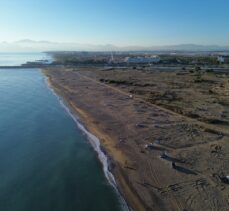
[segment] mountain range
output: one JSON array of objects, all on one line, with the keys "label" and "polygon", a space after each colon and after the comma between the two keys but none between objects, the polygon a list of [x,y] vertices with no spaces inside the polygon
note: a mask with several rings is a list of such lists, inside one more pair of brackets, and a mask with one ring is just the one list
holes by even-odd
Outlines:
[{"label": "mountain range", "polygon": [[70,42],[60,43],[62,42],[39,41],[32,40],[28,39],[23,39],[25,40],[21,40],[13,42],[0,42],[0,52],[30,52],[53,51],[229,51],[229,46],[207,45],[185,44],[176,45],[158,46],[147,46],[149,47],[141,46],[129,46],[121,47],[109,44],[105,45],[82,44]]}]

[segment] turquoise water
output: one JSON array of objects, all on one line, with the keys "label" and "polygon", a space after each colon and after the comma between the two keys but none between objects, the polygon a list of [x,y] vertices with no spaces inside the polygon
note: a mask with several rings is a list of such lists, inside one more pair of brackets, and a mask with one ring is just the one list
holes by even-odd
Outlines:
[{"label": "turquoise water", "polygon": [[35,69],[5,70],[0,68],[0,210],[5,211],[117,211],[121,210],[120,200],[117,194],[107,181],[102,170],[102,166],[97,157],[97,155],[87,140],[86,136],[78,129],[74,121],[60,104],[57,98],[48,88],[45,82],[45,78],[39,70]]}]

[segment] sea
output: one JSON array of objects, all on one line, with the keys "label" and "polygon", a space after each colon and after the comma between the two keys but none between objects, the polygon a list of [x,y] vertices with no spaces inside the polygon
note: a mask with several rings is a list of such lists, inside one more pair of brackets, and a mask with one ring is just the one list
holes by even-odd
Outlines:
[{"label": "sea", "polygon": [[[0,211],[116,211],[127,210],[124,200],[117,191],[115,181],[112,174],[108,171],[108,162],[106,157],[100,149],[99,144],[99,140],[87,131],[74,115],[72,115],[61,98],[55,94],[53,90],[48,86],[46,77],[42,73],[40,69],[8,69],[0,68]],[[38,59],[46,59],[48,55],[42,54],[4,54],[0,54],[0,66],[10,66],[19,65],[28,61],[34,61]]]},{"label": "sea", "polygon": [[13,53],[1,53],[0,51],[0,66],[19,66],[28,62],[34,62],[40,60],[46,60],[50,62],[53,60],[51,55],[47,53],[33,52]]}]

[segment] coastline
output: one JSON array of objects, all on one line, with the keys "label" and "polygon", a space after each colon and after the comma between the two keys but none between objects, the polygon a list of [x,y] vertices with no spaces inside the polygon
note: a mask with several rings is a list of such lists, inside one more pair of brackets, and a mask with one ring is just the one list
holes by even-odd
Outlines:
[{"label": "coastline", "polygon": [[[48,79],[49,86],[53,89],[54,93],[60,98],[60,96],[67,105],[67,107],[73,116],[78,117],[78,119],[90,134],[92,134],[100,140],[101,147],[106,154],[112,162],[112,166],[116,166],[110,170],[114,176],[117,186],[116,186],[120,196],[123,196],[129,210],[144,211],[165,211],[169,210],[167,206],[160,197],[155,192],[151,193],[150,207],[143,199],[144,197],[144,192],[137,191],[130,180],[129,175],[124,171],[132,168],[131,166],[133,162],[121,151],[117,149],[115,141],[112,137],[100,129],[97,124],[97,120],[93,118],[87,113],[87,109],[84,110],[76,106],[76,103],[72,102],[69,98],[67,93],[62,89],[52,80],[52,76],[43,68],[42,72]],[[172,210],[181,211],[182,209],[176,200],[177,199],[172,199],[175,201]],[[137,182],[138,186],[145,186],[144,179],[143,182]],[[133,177],[133,178],[141,181],[141,177],[137,178]]]},{"label": "coastline", "polygon": [[[115,188],[124,200],[128,199],[128,201],[132,202],[133,205],[134,203],[135,210],[145,210],[145,206],[143,204],[139,203],[135,193],[133,193],[131,189],[127,184],[124,177],[126,177],[120,172],[122,171],[118,171],[118,165],[124,165],[124,164],[127,159],[121,158],[122,159],[119,158],[124,156],[119,154],[121,153],[120,152],[115,150],[115,146],[112,146],[113,141],[112,140],[108,135],[103,133],[97,128],[95,123],[92,122],[94,122],[87,114],[87,113],[78,108],[70,102],[70,107],[73,109],[74,113],[80,117],[79,119],[83,122],[83,125],[85,125],[87,131],[90,131],[89,134],[93,134],[93,136],[97,137],[100,142],[102,149],[101,151],[105,151],[105,155],[111,160],[111,163],[109,172],[113,175],[114,173]],[[128,208],[128,210],[132,210],[131,205],[125,201],[126,204]],[[114,163],[116,170],[116,172],[112,173],[112,166]],[[117,160],[115,159],[118,158]]]},{"label": "coastline", "polygon": [[[216,171],[226,172],[227,156],[219,163],[218,158],[221,154],[215,150],[228,150],[228,135],[223,127],[206,123],[149,102],[144,99],[145,95],[132,95],[132,90],[139,89],[139,93],[153,89],[162,79],[162,91],[167,90],[163,87],[170,85],[169,77],[171,77],[178,82],[184,80],[184,76],[178,76],[174,73],[166,72],[145,72],[129,70],[112,70],[108,72],[97,68],[83,68],[79,69],[65,68],[46,69],[44,73],[49,79],[51,85],[57,94],[63,98],[71,112],[77,116],[89,132],[99,138],[102,150],[108,156],[111,163],[109,168],[114,176],[119,190],[133,210],[152,210],[157,211],[169,210],[173,211],[210,209],[214,210],[223,207],[227,207],[226,188],[222,191],[217,188],[222,183],[214,176]],[[217,204],[211,202],[213,198],[217,200]],[[189,199],[195,196],[195,203]],[[185,79],[190,81],[192,75]],[[209,115],[213,114],[210,109]],[[207,159],[212,161],[206,163]],[[163,100],[163,95],[159,99]],[[175,161],[176,165],[172,166]]]},{"label": "coastline", "polygon": [[[68,102],[64,97],[63,93],[58,88],[53,86],[47,73],[43,70],[41,70],[42,74],[44,75],[47,86],[50,90],[56,97],[61,105],[74,121],[79,129],[85,134],[93,149],[97,154],[99,160],[102,165],[104,174],[108,182],[114,189],[118,197],[123,210],[124,211],[131,211],[132,209],[130,205],[128,204],[122,191],[119,186],[120,182],[123,186],[123,178],[115,178],[112,171],[112,165],[114,161],[110,155],[107,151],[107,148],[103,146],[104,143],[100,140],[107,140],[111,139],[105,134],[102,134],[98,129],[97,131],[96,126],[90,118],[85,112],[75,106],[72,102]],[[140,209],[138,210],[145,210],[138,206]],[[120,181],[115,180],[120,179]],[[130,188],[125,187],[128,189]]]}]

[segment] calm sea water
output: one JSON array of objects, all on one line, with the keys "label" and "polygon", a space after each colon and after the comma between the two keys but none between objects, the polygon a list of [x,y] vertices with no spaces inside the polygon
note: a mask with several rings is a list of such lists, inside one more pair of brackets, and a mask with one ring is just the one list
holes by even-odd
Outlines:
[{"label": "calm sea water", "polygon": [[117,211],[121,210],[120,200],[114,189],[110,186],[105,177],[102,170],[102,166],[98,159],[96,154],[87,140],[86,136],[79,130],[73,120],[60,104],[57,98],[46,85],[44,75],[37,69],[12,69],[8,70],[4,69],[0,69],[0,211]]},{"label": "calm sea water", "polygon": [[24,64],[29,61],[30,62],[32,62],[38,60],[47,60],[51,61],[52,60],[51,56],[45,53],[1,53],[0,51],[0,66],[20,66],[18,65]]}]

